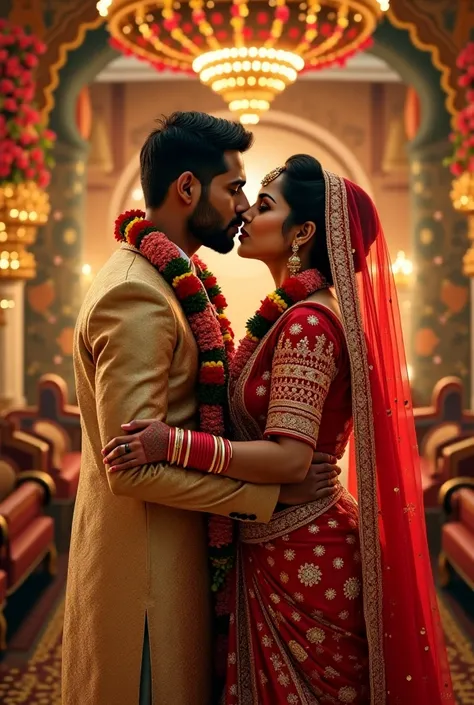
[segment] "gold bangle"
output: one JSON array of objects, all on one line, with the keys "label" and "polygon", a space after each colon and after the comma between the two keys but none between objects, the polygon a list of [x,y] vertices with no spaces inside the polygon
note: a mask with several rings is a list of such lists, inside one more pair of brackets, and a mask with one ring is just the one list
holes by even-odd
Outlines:
[{"label": "gold bangle", "polygon": [[223,438],[219,437],[219,441],[221,453],[221,456],[219,466],[216,472],[216,474],[221,474],[223,470],[225,462],[226,456],[226,450],[225,443]]},{"label": "gold bangle", "polygon": [[222,465],[223,455],[222,442],[222,438],[217,436],[216,441],[217,439],[218,451],[218,456],[216,462],[215,474],[220,474]]},{"label": "gold bangle", "polygon": [[[171,444],[171,440],[173,433],[172,434],[173,429],[170,428],[169,433],[168,443],[167,452],[167,461],[170,462],[171,462],[172,454]],[[174,432],[174,437],[175,435],[175,430]]]},{"label": "gold bangle", "polygon": [[210,467],[208,471],[210,473],[215,473],[214,469],[216,461],[218,450],[217,438],[213,435],[214,447],[214,453],[212,461]]},{"label": "gold bangle", "polygon": [[180,428],[176,428],[175,439],[173,455],[172,462],[171,464],[176,464],[178,459],[179,453],[180,444],[181,430]]},{"label": "gold bangle", "polygon": [[176,463],[178,465],[180,465],[180,458],[182,450],[184,438],[184,431],[183,429],[179,429],[180,433],[179,435],[178,448]]},{"label": "gold bangle", "polygon": [[177,442],[177,438],[179,429],[177,428],[175,428],[174,440],[173,451],[171,458],[171,464],[174,465],[175,463],[176,456]]},{"label": "gold bangle", "polygon": [[186,431],[187,439],[187,443],[186,452],[183,465],[184,468],[187,468],[188,463],[191,449],[191,440],[192,438],[190,429]]}]

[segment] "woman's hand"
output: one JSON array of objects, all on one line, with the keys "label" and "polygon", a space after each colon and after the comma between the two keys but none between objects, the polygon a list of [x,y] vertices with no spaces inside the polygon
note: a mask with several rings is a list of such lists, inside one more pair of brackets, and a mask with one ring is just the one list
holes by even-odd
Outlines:
[{"label": "woman's hand", "polygon": [[169,433],[169,427],[164,423],[155,419],[135,420],[127,424],[122,425],[123,431],[128,431],[128,435],[114,438],[105,447],[102,451],[104,458],[104,463],[109,466],[108,471],[113,472],[128,470],[153,462],[159,462],[166,459]]}]

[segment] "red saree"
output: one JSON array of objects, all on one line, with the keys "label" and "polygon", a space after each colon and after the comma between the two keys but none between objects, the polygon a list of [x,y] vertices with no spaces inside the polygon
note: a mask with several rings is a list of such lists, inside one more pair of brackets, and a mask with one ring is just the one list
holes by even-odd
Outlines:
[{"label": "red saree", "polygon": [[320,703],[353,703],[357,705],[433,705],[454,702],[427,549],[414,428],[395,289],[387,250],[375,207],[366,193],[347,180],[326,172],[326,231],[333,278],[341,312],[341,322],[328,308],[308,301],[294,306],[282,316],[260,344],[240,376],[231,386],[231,413],[238,441],[285,435],[297,438],[317,449],[341,456],[353,428],[359,507],[342,487],[335,498],[277,512],[268,525],[240,525],[234,608],[231,619],[225,705],[316,705]]}]

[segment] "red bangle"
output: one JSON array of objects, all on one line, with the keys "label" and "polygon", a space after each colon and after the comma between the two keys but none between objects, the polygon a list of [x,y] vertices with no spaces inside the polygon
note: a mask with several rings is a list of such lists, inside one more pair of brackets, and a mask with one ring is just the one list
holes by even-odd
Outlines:
[{"label": "red bangle", "polygon": [[167,459],[169,463],[202,471],[218,474],[226,474],[232,458],[232,445],[227,439],[200,432],[171,428],[169,436],[167,455]]}]

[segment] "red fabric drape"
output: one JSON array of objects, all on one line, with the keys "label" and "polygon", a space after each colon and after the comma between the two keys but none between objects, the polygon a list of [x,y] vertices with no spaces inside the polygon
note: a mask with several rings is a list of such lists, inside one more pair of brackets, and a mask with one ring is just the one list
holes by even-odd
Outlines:
[{"label": "red fabric drape", "polygon": [[355,464],[360,515],[360,529],[366,621],[371,669],[371,705],[435,705],[454,701],[428,551],[415,428],[396,290],[388,250],[375,205],[363,190],[348,180],[326,172],[327,203],[326,224],[328,247],[335,286],[341,308],[351,364],[354,428],[353,460]]}]

